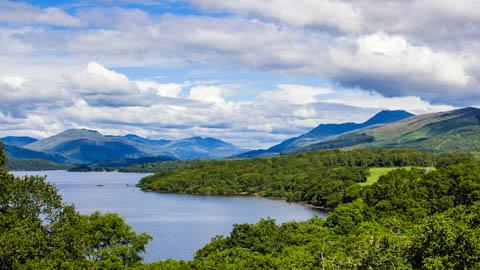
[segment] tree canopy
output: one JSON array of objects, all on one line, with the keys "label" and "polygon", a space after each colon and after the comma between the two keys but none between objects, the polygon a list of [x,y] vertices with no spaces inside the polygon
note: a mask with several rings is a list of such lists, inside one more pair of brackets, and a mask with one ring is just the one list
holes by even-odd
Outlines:
[{"label": "tree canopy", "polygon": [[[103,214],[98,212],[88,215],[81,215],[75,210],[74,206],[65,204],[54,185],[47,182],[45,178],[36,176],[17,177],[9,173],[2,166],[0,174],[0,269],[122,269],[142,264],[141,252],[145,251],[145,246],[150,239],[150,235],[134,233],[119,215],[111,213]],[[0,165],[4,166],[6,159],[0,150]]]}]

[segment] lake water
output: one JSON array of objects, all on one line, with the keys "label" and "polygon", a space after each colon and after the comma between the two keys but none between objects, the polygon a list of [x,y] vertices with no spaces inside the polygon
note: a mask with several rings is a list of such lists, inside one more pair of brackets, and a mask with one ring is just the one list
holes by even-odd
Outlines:
[{"label": "lake water", "polygon": [[148,244],[146,253],[144,257],[147,262],[171,258],[187,260],[192,259],[195,251],[209,242],[211,238],[217,235],[228,235],[232,229],[232,225],[238,223],[255,223],[262,218],[273,217],[280,223],[292,220],[306,220],[314,215],[323,216],[323,212],[306,207],[299,204],[291,204],[281,200],[275,200],[253,197],[241,197],[203,196],[168,194],[164,194],[152,192],[144,192],[134,186],[139,180],[148,174],[105,172],[84,172],[45,171],[41,172],[13,172],[17,175],[47,175],[48,181],[52,182],[57,186],[66,202],[74,203],[78,211],[82,213],[91,213],[97,210],[104,212],[114,212],[119,214],[138,232],[148,232],[154,239]]}]

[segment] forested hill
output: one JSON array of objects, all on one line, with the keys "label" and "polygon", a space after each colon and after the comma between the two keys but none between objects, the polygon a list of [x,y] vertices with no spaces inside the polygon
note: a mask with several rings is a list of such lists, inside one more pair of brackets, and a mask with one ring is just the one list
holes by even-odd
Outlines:
[{"label": "forested hill", "polygon": [[396,166],[443,167],[452,164],[473,161],[473,156],[469,154],[434,154],[411,150],[358,149],[350,151],[343,151],[335,150],[306,153],[295,155],[248,159],[226,160],[207,160],[195,162],[180,168],[162,172],[143,178],[138,185],[143,189],[169,193],[216,194],[256,194],[260,196],[282,198],[292,201],[303,201],[313,205],[328,208],[332,208],[343,202],[348,202],[357,196],[359,191],[358,183],[366,181],[368,174],[368,167],[376,166],[383,167]]}]

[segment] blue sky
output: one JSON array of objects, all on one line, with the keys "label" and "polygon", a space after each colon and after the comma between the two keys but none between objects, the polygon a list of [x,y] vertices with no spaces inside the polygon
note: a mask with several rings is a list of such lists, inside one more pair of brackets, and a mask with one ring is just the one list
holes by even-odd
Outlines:
[{"label": "blue sky", "polygon": [[403,109],[416,113],[443,111],[465,106],[478,106],[480,99],[479,29],[480,15],[478,0],[449,1],[445,0],[406,1],[394,0],[387,3],[370,0],[231,0],[141,1],[48,1],[0,1],[0,96],[2,103],[0,110],[0,135],[26,135],[45,137],[69,128],[90,128],[109,134],[135,133],[147,137],[172,139],[193,136],[210,136],[220,138],[247,148],[267,147],[288,138],[305,132],[321,123],[363,121],[382,109]]}]

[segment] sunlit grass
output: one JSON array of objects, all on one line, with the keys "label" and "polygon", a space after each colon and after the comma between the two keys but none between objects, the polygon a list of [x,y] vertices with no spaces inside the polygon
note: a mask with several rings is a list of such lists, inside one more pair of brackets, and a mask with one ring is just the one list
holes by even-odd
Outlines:
[{"label": "sunlit grass", "polygon": [[[376,167],[370,168],[370,176],[368,177],[366,182],[360,183],[361,186],[368,186],[373,184],[377,182],[381,176],[385,175],[391,171],[397,169],[403,169],[410,170],[415,167],[411,166],[406,166],[404,167]],[[427,168],[423,168],[428,170],[435,169],[429,167]]]}]

